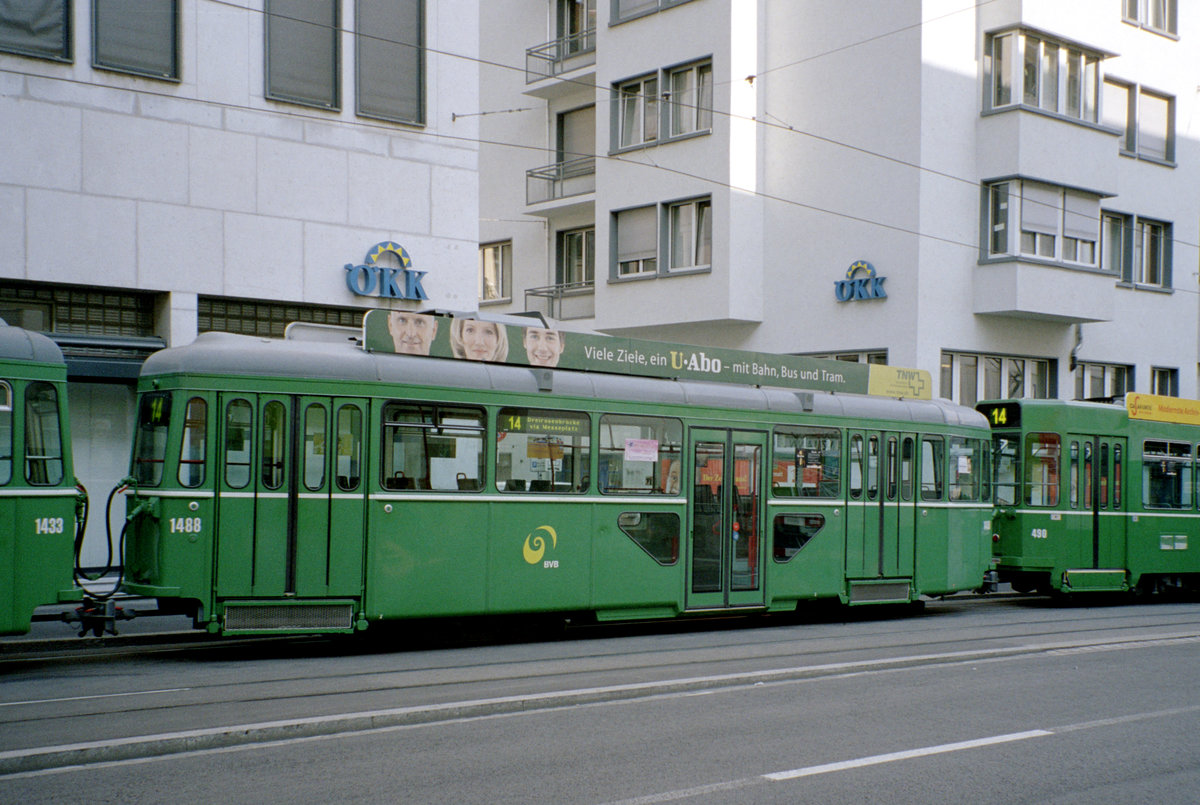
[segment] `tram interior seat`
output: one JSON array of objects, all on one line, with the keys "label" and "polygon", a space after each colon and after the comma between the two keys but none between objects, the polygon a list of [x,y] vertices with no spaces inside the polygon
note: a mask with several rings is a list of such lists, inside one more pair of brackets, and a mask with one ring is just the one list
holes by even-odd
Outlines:
[{"label": "tram interior seat", "polygon": [[456,477],[457,487],[460,491],[477,491],[479,488],[479,480],[476,478],[469,478],[463,473],[458,473]]},{"label": "tram interior seat", "polygon": [[535,479],[530,481],[529,487],[529,491],[534,492],[547,492],[552,491],[552,481],[545,479]]},{"label": "tram interior seat", "polygon": [[524,479],[509,479],[505,485],[505,491],[526,491],[526,483]]},{"label": "tram interior seat", "polygon": [[411,490],[415,488],[414,483],[414,479],[405,476],[403,472],[398,471],[391,477],[385,479],[385,485],[388,489],[399,490]]}]

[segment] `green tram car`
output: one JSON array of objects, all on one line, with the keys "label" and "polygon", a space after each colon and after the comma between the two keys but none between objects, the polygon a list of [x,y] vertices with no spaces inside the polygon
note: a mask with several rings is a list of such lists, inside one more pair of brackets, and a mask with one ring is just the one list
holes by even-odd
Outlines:
[{"label": "green tram car", "polygon": [[379,620],[544,612],[587,614],[602,620],[793,610],[804,600],[827,598],[850,604],[897,603],[980,588],[991,561],[991,502],[986,477],[990,432],[980,413],[951,403],[783,390],[374,353],[346,344],[299,342],[207,332],[189,346],[161,351],[147,359],[140,377],[123,590],[158,599],[160,609],[192,614],[197,625],[223,634],[349,632]]},{"label": "green tram car", "polygon": [[20,634],[29,631],[33,610],[38,606],[79,598],[73,593],[74,545],[78,493],[73,474],[66,407],[66,368],[60,348],[48,337],[0,322],[0,635]]},{"label": "green tram car", "polygon": [[[1200,426],[1131,417],[1132,400],[1154,397],[1130,394],[1128,406],[1101,403],[1027,399],[981,402],[977,407],[992,424],[994,441],[995,549],[999,579],[1017,591],[1059,594],[1126,591],[1155,592],[1175,588],[1200,589],[1200,520],[1194,488],[1194,464],[1200,457]],[[1186,405],[1189,401],[1159,398]]]}]

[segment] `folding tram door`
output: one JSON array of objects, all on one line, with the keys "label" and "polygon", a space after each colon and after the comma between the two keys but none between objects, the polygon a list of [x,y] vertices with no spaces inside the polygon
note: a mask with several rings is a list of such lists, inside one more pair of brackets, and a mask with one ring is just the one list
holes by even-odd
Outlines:
[{"label": "folding tram door", "polygon": [[1100,435],[1071,433],[1067,435],[1067,483],[1071,487],[1069,505],[1082,515],[1070,518],[1071,545],[1076,546],[1072,563],[1067,571],[1069,586],[1081,590],[1119,590],[1125,587],[1127,558],[1125,505],[1123,483],[1126,446],[1124,438]]},{"label": "folding tram door", "polygon": [[765,505],[763,476],[766,466],[767,434],[763,432],[696,428],[689,432],[692,491],[689,506],[689,535],[686,607],[691,610],[763,606],[764,602],[763,568],[766,551],[764,539]]},{"label": "folding tram door", "polygon": [[914,567],[914,553],[917,510],[915,498],[916,478],[915,474],[916,434],[887,431],[850,430],[849,435],[849,473],[845,562],[849,602],[909,601]]},{"label": "folding tram door", "polygon": [[362,468],[362,438],[366,408],[361,400],[290,395],[221,393],[220,468],[217,490],[217,599],[225,601],[226,630],[301,629],[350,629],[363,592],[365,492]]}]

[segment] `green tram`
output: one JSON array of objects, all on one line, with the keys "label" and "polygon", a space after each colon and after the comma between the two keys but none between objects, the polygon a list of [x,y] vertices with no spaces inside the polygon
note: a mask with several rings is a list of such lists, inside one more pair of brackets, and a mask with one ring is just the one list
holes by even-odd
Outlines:
[{"label": "green tram", "polygon": [[[1194,491],[1195,465],[1200,458],[1200,402],[1130,393],[1124,406],[1103,403],[1029,399],[983,402],[976,407],[992,424],[994,441],[995,547],[999,580],[1020,592],[1069,593],[1134,591],[1153,592],[1176,588],[1200,589],[1200,516]],[[1176,416],[1186,408],[1195,424],[1164,419]]]},{"label": "green tram", "polygon": [[0,322],[0,635],[27,633],[35,607],[79,598],[73,591],[74,543],[76,532],[76,504],[81,495],[75,484],[66,411],[66,368],[60,348],[48,337]]},{"label": "green tram", "polygon": [[161,351],[147,359],[140,379],[123,587],[127,593],[158,598],[160,609],[190,613],[197,625],[219,633],[350,632],[380,620],[536,612],[588,613],[600,620],[663,618],[698,613],[792,611],[804,600],[828,598],[851,604],[904,602],[979,588],[991,563],[992,507],[986,474],[990,433],[980,413],[951,403],[783,390],[368,352],[347,343],[275,341],[207,332],[190,345]]}]

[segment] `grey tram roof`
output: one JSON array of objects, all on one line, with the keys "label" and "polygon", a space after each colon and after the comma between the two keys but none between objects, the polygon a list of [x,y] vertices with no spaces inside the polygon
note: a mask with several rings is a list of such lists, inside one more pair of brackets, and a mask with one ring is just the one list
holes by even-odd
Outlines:
[{"label": "grey tram roof", "polygon": [[482,363],[461,360],[367,352],[348,340],[345,344],[275,340],[224,333],[203,333],[190,345],[163,350],[150,356],[143,365],[141,377],[175,374],[210,374],[281,378],[302,378],[372,383],[425,385],[573,397],[780,412],[886,419],[937,424],[987,426],[982,414],[944,399],[916,400],[767,388],[731,384],[673,380],[601,373]]},{"label": "grey tram roof", "polygon": [[45,335],[18,327],[9,325],[0,318],[0,359],[31,361],[45,363],[64,364],[63,353],[56,343]]}]

